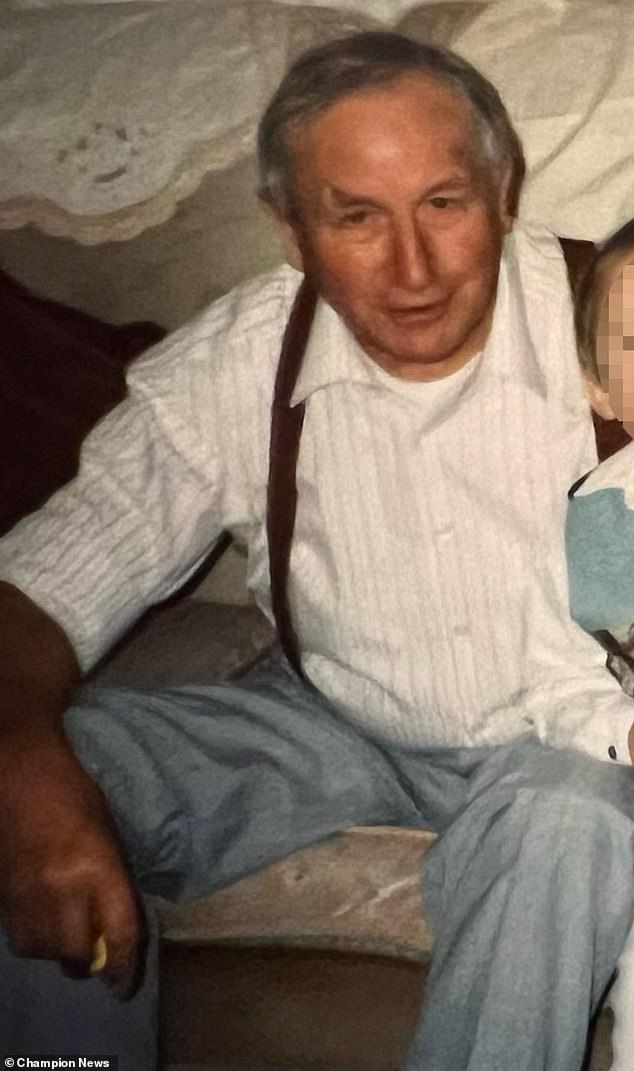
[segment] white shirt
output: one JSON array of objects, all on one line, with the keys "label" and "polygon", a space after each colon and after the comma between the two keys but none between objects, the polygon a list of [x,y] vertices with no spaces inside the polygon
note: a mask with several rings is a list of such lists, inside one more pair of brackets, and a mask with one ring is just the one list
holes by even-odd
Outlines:
[{"label": "white shirt", "polygon": [[[518,228],[506,241],[491,334],[481,355],[451,377],[432,383],[407,383],[384,374],[361,350],[336,313],[320,301],[293,401],[307,400],[298,467],[298,510],[291,558],[290,601],[305,670],[314,683],[354,720],[390,740],[413,747],[497,744],[530,730],[557,746],[574,746],[607,760],[610,745],[628,763],[626,742],[634,708],[605,669],[603,652],[569,619],[563,537],[567,487],[597,462],[592,427],[577,368],[566,270],[556,241],[550,235]],[[135,363],[128,377],[130,396],[88,436],[78,478],[0,542],[0,575],[24,590],[60,623],[72,641],[83,669],[87,669],[144,609],[182,585],[225,527],[248,547],[248,582],[260,607],[271,616],[265,520],[271,397],[281,338],[301,276],[286,266],[231,293]]]}]

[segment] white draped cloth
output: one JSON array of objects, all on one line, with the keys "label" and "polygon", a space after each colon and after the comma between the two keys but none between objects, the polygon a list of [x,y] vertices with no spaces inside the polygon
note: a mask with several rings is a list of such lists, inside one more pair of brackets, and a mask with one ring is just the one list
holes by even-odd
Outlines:
[{"label": "white draped cloth", "polygon": [[634,172],[630,133],[634,120],[634,4],[627,0],[598,5],[594,0],[507,0],[503,3],[447,0],[415,4],[408,0],[330,0],[324,5],[256,0],[129,0],[117,3],[7,0],[0,18],[0,229],[34,223],[49,234],[70,236],[85,244],[129,238],[168,219],[208,172],[225,172],[252,155],[258,117],[291,59],[308,46],[357,29],[393,27],[423,39],[448,44],[483,70],[499,89],[525,143],[530,172],[522,207],[524,216],[566,236],[599,239],[630,217]]}]

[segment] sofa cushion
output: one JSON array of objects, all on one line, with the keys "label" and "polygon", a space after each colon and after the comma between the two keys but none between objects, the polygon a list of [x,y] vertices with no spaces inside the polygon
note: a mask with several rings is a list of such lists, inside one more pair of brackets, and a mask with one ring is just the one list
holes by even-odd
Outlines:
[{"label": "sofa cushion", "polygon": [[187,598],[165,604],[150,611],[106,657],[88,677],[86,681],[99,685],[145,688],[159,688],[192,684],[207,684],[236,677],[249,670],[272,650],[275,638],[273,627],[255,606],[216,604],[193,598]]}]

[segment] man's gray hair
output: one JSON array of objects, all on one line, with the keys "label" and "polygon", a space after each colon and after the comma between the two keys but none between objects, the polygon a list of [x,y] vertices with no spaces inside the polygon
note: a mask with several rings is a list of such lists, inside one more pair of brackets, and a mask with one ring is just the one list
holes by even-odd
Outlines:
[{"label": "man's gray hair", "polygon": [[296,219],[298,208],[294,187],[293,164],[289,135],[301,125],[345,96],[389,82],[411,72],[428,75],[459,93],[471,106],[482,154],[500,179],[505,174],[511,175],[507,207],[511,215],[516,214],[525,168],[522,146],[497,91],[486,78],[464,59],[446,49],[414,41],[400,34],[388,32],[365,32],[334,40],[305,52],[291,66],[270,102],[260,122],[258,134],[259,196],[284,218]]}]

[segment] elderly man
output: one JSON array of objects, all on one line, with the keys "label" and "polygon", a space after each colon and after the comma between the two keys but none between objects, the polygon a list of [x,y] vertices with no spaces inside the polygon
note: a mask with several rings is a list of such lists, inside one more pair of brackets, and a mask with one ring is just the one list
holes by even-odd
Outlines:
[{"label": "elderly man", "polygon": [[[1,903],[10,949],[2,957],[4,1052],[116,1052],[125,1071],[155,1067],[151,1021],[156,987],[152,956],[143,985],[128,1004],[112,1000],[100,980],[124,994],[131,987],[141,931],[136,889],[177,897],[203,894],[301,846],[354,824],[430,825],[442,833],[426,864],[425,891],[436,942],[426,1001],[407,1064],[422,1071],[580,1071],[588,1019],[610,981],[632,917],[634,787],[627,744],[633,714],[592,643],[568,622],[562,530],[567,487],[596,461],[592,427],[577,373],[566,269],[556,240],[512,226],[524,167],[521,149],[494,88],[460,58],[386,33],[336,41],[299,59],[271,102],[260,128],[261,193],[281,229],[290,265],[233,292],[134,365],[128,398],[87,441],[78,478],[0,544],[2,585],[0,799]],[[289,659],[239,684],[143,694],[126,691],[80,692],[64,716],[80,676],[143,610],[181,585],[225,528],[248,545],[250,585],[264,611],[274,610]],[[103,934],[109,959],[99,981],[51,980],[57,963],[85,975],[95,941]]]}]

